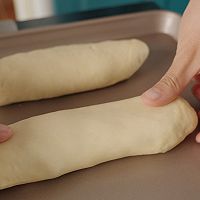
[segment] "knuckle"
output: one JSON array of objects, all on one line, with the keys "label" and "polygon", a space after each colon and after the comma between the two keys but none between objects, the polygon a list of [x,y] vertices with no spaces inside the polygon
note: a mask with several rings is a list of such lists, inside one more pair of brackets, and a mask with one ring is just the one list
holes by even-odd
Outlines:
[{"label": "knuckle", "polygon": [[178,92],[182,89],[181,88],[178,78],[173,74],[168,72],[161,80],[160,83],[166,87],[171,88],[175,91],[173,92],[180,93]]}]

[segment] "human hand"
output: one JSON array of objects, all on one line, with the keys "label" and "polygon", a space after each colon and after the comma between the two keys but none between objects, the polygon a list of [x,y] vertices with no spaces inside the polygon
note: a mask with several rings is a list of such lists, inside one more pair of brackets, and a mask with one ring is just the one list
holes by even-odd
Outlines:
[{"label": "human hand", "polygon": [[7,126],[5,125],[0,124],[0,143],[7,141],[10,137],[11,139],[11,137],[13,134],[12,130]]},{"label": "human hand", "polygon": [[[171,66],[164,76],[162,77],[160,81],[142,95],[142,100],[147,104],[153,106],[161,106],[169,103],[176,99],[188,84],[193,78],[197,81],[193,89],[193,93],[200,101],[200,74],[199,76],[200,68],[200,22],[199,24],[200,16],[200,0],[191,0],[182,18],[179,32],[178,43],[177,49],[175,57]],[[196,141],[200,143],[200,132],[196,137]]]}]

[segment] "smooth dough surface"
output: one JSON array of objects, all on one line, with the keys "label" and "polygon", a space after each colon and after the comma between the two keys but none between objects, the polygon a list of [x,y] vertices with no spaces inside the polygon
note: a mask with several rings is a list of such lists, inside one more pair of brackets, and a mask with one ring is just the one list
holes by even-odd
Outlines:
[{"label": "smooth dough surface", "polygon": [[140,40],[132,39],[131,40],[111,41],[87,44],[71,45],[61,46],[12,55],[4,58],[0,59],[0,106],[17,102],[43,99],[48,98],[100,88],[112,85],[120,81],[130,78],[133,74],[143,63],[149,54],[149,50],[146,44]]},{"label": "smooth dough surface", "polygon": [[191,106],[184,99],[178,99],[165,107],[149,107],[144,105],[141,101],[140,97],[136,97],[130,99],[98,105],[56,112],[30,118],[11,125],[10,126],[16,134],[7,142],[0,144],[0,189],[2,189],[16,185],[54,178],[75,170],[91,167],[100,163],[128,156],[163,153],[171,149],[181,142],[184,138],[194,130],[197,124],[197,115]]}]

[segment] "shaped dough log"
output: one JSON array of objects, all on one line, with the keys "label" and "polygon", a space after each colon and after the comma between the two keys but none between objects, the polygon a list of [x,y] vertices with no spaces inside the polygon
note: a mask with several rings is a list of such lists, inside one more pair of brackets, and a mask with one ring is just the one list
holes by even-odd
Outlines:
[{"label": "shaped dough log", "polygon": [[37,50],[26,53],[21,53],[13,55],[0,59],[0,105],[4,105],[17,102],[35,100],[54,97],[74,93],[100,88],[112,85],[120,81],[127,79],[132,76],[135,71],[141,66],[147,57],[149,52],[147,45],[141,41],[133,39],[132,40],[110,41],[91,44],[72,45],[66,46],[60,46],[41,50]]},{"label": "shaped dough log", "polygon": [[15,123],[10,126],[16,134],[7,142],[0,145],[0,188],[2,189],[16,185],[54,178],[75,170],[91,167],[100,163],[129,156],[151,154],[162,153],[171,149],[181,142],[186,136],[194,130],[197,124],[197,115],[191,106],[184,99],[178,99],[165,107],[150,107],[143,105],[139,97],[135,98],[98,105],[56,112],[34,117]]}]

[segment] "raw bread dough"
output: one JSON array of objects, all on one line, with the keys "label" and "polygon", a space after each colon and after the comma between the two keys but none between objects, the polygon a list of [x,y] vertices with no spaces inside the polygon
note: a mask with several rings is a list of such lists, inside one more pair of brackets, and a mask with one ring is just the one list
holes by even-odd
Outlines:
[{"label": "raw bread dough", "polygon": [[146,44],[139,40],[134,39],[130,40],[111,41],[89,44],[85,44],[62,46],[33,51],[26,53],[21,53],[13,55],[0,59],[0,106],[17,102],[35,100],[54,97],[74,93],[100,88],[112,85],[118,82],[129,78],[143,63],[148,56],[149,50]]},{"label": "raw bread dough", "polygon": [[142,103],[140,97],[129,99],[110,103],[56,112],[34,117],[15,123],[10,126],[16,134],[7,142],[0,144],[0,189],[2,189],[16,185],[54,178],[75,170],[86,168],[111,160],[129,156],[150,154],[163,153],[171,149],[181,142],[184,138],[194,130],[197,124],[197,115],[191,106],[184,99],[178,99],[165,107],[148,107]]}]

